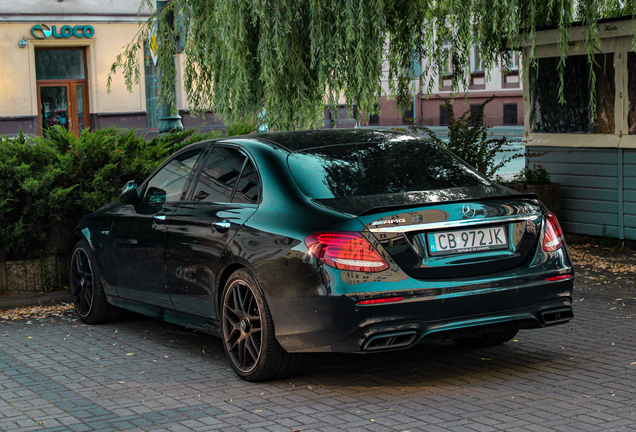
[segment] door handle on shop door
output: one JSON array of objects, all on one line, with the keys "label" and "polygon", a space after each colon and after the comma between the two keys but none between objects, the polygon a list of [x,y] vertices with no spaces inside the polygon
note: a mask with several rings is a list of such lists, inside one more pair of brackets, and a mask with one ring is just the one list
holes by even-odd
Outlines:
[{"label": "door handle on shop door", "polygon": [[228,231],[229,230],[231,226],[230,222],[226,220],[221,220],[223,221],[218,221],[213,223],[214,230],[215,230],[220,233],[224,233]]}]

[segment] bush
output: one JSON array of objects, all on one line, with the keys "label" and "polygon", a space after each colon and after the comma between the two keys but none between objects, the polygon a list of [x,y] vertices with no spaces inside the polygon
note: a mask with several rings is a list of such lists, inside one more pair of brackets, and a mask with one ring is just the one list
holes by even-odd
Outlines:
[{"label": "bush", "polygon": [[[507,148],[508,141],[506,137],[498,138],[491,138],[488,134],[489,127],[483,125],[483,115],[485,106],[493,100],[494,96],[487,100],[476,110],[470,110],[466,112],[459,118],[455,118],[454,110],[451,100],[442,98],[445,109],[449,112],[448,142],[438,137],[434,131],[426,126],[416,125],[409,126],[410,132],[418,134],[422,131],[428,135],[428,139],[438,145],[447,149],[486,176],[492,179],[497,171],[513,159],[524,157],[524,154],[517,150]],[[511,154],[504,157],[499,163],[495,164],[495,159],[498,153]],[[407,131],[402,128],[392,128],[396,130]],[[528,156],[540,155],[532,153]]]},{"label": "bush", "polygon": [[546,168],[541,165],[534,165],[533,168],[527,166],[521,170],[519,174],[515,176],[513,181],[517,182],[540,185],[548,184],[552,183],[551,182],[550,176]]},{"label": "bush", "polygon": [[217,133],[203,135],[190,131],[161,136],[147,141],[132,130],[122,130],[111,128],[83,132],[79,138],[59,126],[48,130],[48,137],[26,137],[20,132],[16,138],[0,138],[0,259],[32,259],[56,252],[82,216],[118,198],[121,188],[126,181],[133,179],[141,181],[172,153],[189,144],[202,140],[221,136]]},{"label": "bush", "polygon": [[[427,132],[430,140],[447,149],[459,157],[489,178],[493,178],[497,170],[513,159],[524,157],[521,152],[505,148],[508,141],[506,137],[498,138],[492,138],[487,135],[489,127],[483,125],[483,116],[485,106],[492,101],[494,97],[487,99],[477,110],[469,110],[459,117],[455,118],[454,109],[450,100],[444,99],[444,107],[449,112],[448,143],[437,137],[434,131],[427,127],[420,126],[415,128]],[[498,153],[509,153],[499,163],[495,163],[495,159]]]}]

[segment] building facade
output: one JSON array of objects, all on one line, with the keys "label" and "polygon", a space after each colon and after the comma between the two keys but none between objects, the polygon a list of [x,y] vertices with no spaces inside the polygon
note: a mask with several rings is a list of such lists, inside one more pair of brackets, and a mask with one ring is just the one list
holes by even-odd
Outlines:
[{"label": "building facade", "polygon": [[[0,110],[0,134],[12,135],[21,129],[24,133],[36,134],[53,125],[60,125],[77,133],[86,128],[96,129],[111,126],[127,128],[135,127],[141,132],[156,132],[158,125],[157,85],[156,68],[150,58],[142,64],[140,80],[128,91],[121,73],[112,74],[111,92],[106,91],[108,75],[115,58],[135,36],[139,28],[137,15],[140,2],[125,0],[17,0],[0,4]],[[212,116],[194,118],[189,116],[183,86],[179,84],[177,105],[186,127],[201,125],[205,128],[219,128],[222,124]],[[183,59],[178,56],[178,77],[182,77]]]},{"label": "building facade", "polygon": [[[383,96],[380,103],[380,115],[369,118],[369,123],[384,126],[411,124],[414,117],[417,123],[426,126],[447,126],[449,121],[448,113],[444,107],[445,100],[451,100],[456,117],[482,104],[489,98],[494,98],[485,108],[483,121],[486,126],[523,126],[524,121],[523,86],[521,79],[520,52],[513,52],[510,65],[506,69],[503,64],[490,70],[484,70],[478,50],[473,49],[469,60],[471,72],[468,88],[453,89],[451,85],[453,73],[451,64],[434,80],[438,86],[430,93],[418,92],[414,95],[416,116],[411,109],[403,115],[396,110],[394,100]],[[426,83],[430,81],[431,74],[424,70],[422,77]],[[383,89],[386,95],[389,91],[388,80],[383,80]],[[385,77],[388,76],[388,65],[385,65]],[[419,78],[415,84],[419,89]]]}]

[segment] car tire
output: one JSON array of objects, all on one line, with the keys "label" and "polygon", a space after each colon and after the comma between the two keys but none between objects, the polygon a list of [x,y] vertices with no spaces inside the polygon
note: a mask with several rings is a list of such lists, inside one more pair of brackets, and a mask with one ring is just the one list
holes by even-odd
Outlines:
[{"label": "car tire", "polygon": [[479,337],[466,337],[454,339],[454,342],[458,345],[465,348],[482,348],[500,345],[511,340],[511,339],[515,337],[518,332],[518,328],[513,328],[497,332],[487,333]]},{"label": "car tire", "polygon": [[296,373],[300,366],[299,355],[287,353],[280,345],[276,339],[272,317],[258,282],[253,274],[246,269],[239,269],[230,276],[224,288],[221,299],[221,320],[222,336],[224,349],[232,367],[238,376],[244,380],[253,382],[279,379],[290,376]]},{"label": "car tire", "polygon": [[75,310],[83,322],[90,324],[99,324],[114,321],[119,315],[120,309],[109,304],[106,299],[97,265],[90,245],[85,240],[81,240],[74,246],[69,266],[71,294]]}]

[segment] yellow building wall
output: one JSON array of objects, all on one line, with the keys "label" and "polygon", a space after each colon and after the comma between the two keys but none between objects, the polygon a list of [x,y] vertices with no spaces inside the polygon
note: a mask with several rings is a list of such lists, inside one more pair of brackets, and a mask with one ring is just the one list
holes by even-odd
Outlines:
[{"label": "yellow building wall", "polygon": [[[135,36],[138,30],[137,23],[88,23],[95,29],[94,38],[58,38],[36,39],[31,34],[31,28],[40,22],[28,23],[0,24],[0,117],[31,116],[38,116],[34,52],[36,48],[51,47],[86,47],[87,52],[90,113],[108,113],[137,112],[146,110],[143,68],[142,66],[140,83],[133,85],[132,92],[127,90],[121,70],[113,76],[111,93],[107,93],[106,85],[109,71],[116,57]],[[58,30],[65,25],[75,26],[85,24],[80,22],[68,23],[51,22],[45,23],[51,26],[56,25]],[[24,38],[27,42],[27,48],[18,47],[19,41]]]}]

